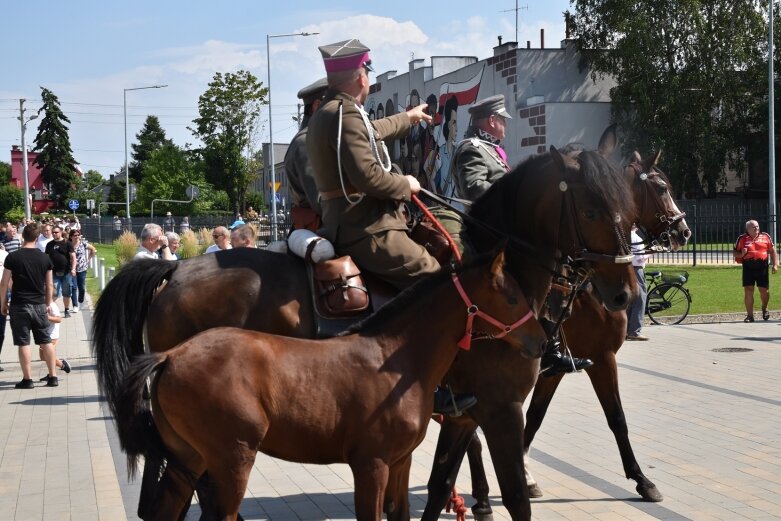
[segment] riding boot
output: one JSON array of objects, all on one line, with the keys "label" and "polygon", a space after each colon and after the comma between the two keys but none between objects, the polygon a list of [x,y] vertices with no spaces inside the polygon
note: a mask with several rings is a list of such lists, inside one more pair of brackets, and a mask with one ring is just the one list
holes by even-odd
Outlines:
[{"label": "riding boot", "polygon": [[553,338],[547,344],[544,352],[541,358],[540,371],[540,375],[546,377],[564,373],[578,372],[594,364],[589,358],[577,358],[569,356],[569,350],[563,353],[561,351],[561,346],[558,338]]},{"label": "riding boot", "polygon": [[454,393],[448,388],[437,386],[434,395],[434,413],[439,414],[443,414],[456,417],[461,415],[463,411],[476,404],[477,400],[475,396],[468,394]]}]

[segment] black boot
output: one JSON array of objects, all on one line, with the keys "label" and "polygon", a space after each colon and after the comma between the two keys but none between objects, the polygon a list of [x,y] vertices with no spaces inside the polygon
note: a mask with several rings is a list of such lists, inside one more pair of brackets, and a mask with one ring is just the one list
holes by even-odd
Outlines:
[{"label": "black boot", "polygon": [[434,402],[434,413],[439,414],[443,414],[451,416],[460,416],[463,411],[476,404],[477,400],[475,396],[468,394],[453,393],[449,389],[438,386],[435,391]]},{"label": "black boot", "polygon": [[549,341],[541,358],[540,371],[540,376],[553,376],[564,373],[578,372],[593,365],[593,362],[587,358],[575,358],[570,356],[569,353],[562,353],[560,349],[560,343],[558,339],[553,339]]}]

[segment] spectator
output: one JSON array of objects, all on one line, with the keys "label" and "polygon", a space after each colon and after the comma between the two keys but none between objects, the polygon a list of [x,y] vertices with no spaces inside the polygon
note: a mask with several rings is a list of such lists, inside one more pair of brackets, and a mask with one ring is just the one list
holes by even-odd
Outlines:
[{"label": "spectator", "polygon": [[170,211],[166,213],[166,216],[163,222],[163,227],[164,231],[169,232],[175,232],[175,220]]},{"label": "spectator", "polygon": [[40,251],[45,252],[46,246],[52,239],[52,227],[50,224],[44,223],[41,227],[42,232],[39,236],[37,240],[36,245]]},{"label": "spectator", "polygon": [[184,235],[190,229],[189,218],[190,217],[184,216],[180,224],[180,235]]},{"label": "spectator", "polygon": [[244,224],[246,224],[245,223],[241,215],[242,214],[236,214],[236,217],[234,222],[230,225],[230,229],[232,230]]},{"label": "spectator", "polygon": [[[55,365],[66,373],[71,373],[71,367],[69,363],[66,359],[61,359],[56,356],[56,348],[59,340],[60,324],[62,320],[59,309],[53,296],[52,301],[47,308],[47,318],[49,322],[48,332],[51,339],[51,341],[55,358]],[[44,355],[43,350],[39,347],[39,356],[41,360],[44,360]],[[48,382],[49,378],[49,374],[40,379],[41,382]]]},{"label": "spectator", "polygon": [[[1,355],[5,336],[6,324],[6,315],[0,313],[0,353]],[[0,279],[1,281],[4,269],[3,265],[6,258],[8,254],[5,249],[4,245],[0,242]],[[8,300],[8,296],[3,294],[0,298],[6,301]],[[0,372],[5,371],[0,364]]]},{"label": "spectator", "polygon": [[11,253],[20,249],[21,243],[17,234],[17,230],[16,226],[9,222],[6,225],[6,234],[4,242],[5,249],[7,253]]},{"label": "spectator", "polygon": [[634,253],[632,263],[638,283],[639,291],[638,298],[631,302],[627,309],[627,334],[626,339],[632,341],[646,341],[650,338],[641,334],[646,305],[646,290],[644,269],[651,255],[644,254],[644,242],[637,232],[637,228],[633,225],[630,239],[632,252]]},{"label": "spectator", "polygon": [[71,230],[69,234],[69,240],[73,246],[76,259],[76,274],[72,281],[71,288],[71,299],[73,303],[73,312],[78,312],[79,308],[83,306],[86,290],[86,279],[90,261],[92,257],[96,255],[96,249],[85,239],[81,236],[80,230]]},{"label": "spectator", "polygon": [[[160,226],[154,223],[150,223],[145,225],[141,232],[140,239],[141,243],[134,257],[135,259],[144,258],[159,259],[161,256],[163,260],[173,260],[168,244],[168,241]],[[158,257],[158,251],[162,254]]]},{"label": "spectator", "polygon": [[222,226],[218,226],[213,230],[212,235],[215,244],[209,246],[204,253],[211,253],[231,248],[231,245],[229,241],[229,233],[226,227]]},{"label": "spectator", "polygon": [[[58,385],[56,374],[56,358],[48,332],[47,306],[51,303],[53,294],[52,263],[49,257],[38,250],[35,244],[39,233],[39,226],[34,223],[25,227],[23,234],[24,243],[18,251],[9,254],[4,263],[5,269],[0,286],[0,295],[4,295],[12,282],[12,292],[10,308],[12,337],[18,347],[19,359],[24,378],[14,386],[19,389],[34,389],[31,367],[30,334],[32,333],[35,342],[40,345],[48,371],[47,386],[53,387]],[[9,302],[3,297],[0,307],[0,311],[4,316],[9,310]]]},{"label": "spectator", "polygon": [[256,234],[254,228],[248,224],[243,224],[231,230],[230,241],[232,248],[248,247],[253,248],[257,247],[256,244]]},{"label": "spectator", "polygon": [[116,214],[113,218],[112,226],[113,224],[113,230],[116,232],[121,232],[122,228],[122,224],[120,218]]},{"label": "spectator", "polygon": [[743,322],[754,322],[753,306],[754,302],[754,284],[758,287],[761,300],[762,318],[766,321],[771,317],[768,310],[769,296],[768,256],[772,262],[772,274],[778,273],[778,258],[772,238],[765,232],[760,232],[757,220],[748,220],[746,224],[746,232],[737,239],[733,254],[735,261],[743,265],[742,282],[744,290],[744,302],[747,315]]},{"label": "spectator", "polygon": [[171,260],[179,260],[178,254],[176,253],[181,243],[181,239],[179,235],[174,232],[170,231],[165,233],[168,243],[169,248],[172,258]]},{"label": "spectator", "polygon": [[255,221],[259,219],[258,213],[254,210],[252,206],[249,206],[246,213],[247,215],[247,219],[250,221]]},{"label": "spectator", "polygon": [[69,226],[68,226],[70,230],[76,230],[80,231],[81,229],[80,221],[76,215],[74,215],[69,218]]},{"label": "spectator", "polygon": [[52,229],[53,239],[47,245],[45,251],[52,261],[53,269],[53,277],[55,289],[55,298],[63,295],[64,316],[67,318],[71,316],[71,288],[72,280],[76,275],[76,256],[71,242],[64,237],[62,229],[60,225],[55,225]]}]

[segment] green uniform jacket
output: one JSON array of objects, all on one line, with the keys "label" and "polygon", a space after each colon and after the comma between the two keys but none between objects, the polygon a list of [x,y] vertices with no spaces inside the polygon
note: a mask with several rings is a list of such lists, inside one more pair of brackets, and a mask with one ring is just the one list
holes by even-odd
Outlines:
[{"label": "green uniform jacket", "polygon": [[466,135],[466,139],[459,143],[454,154],[451,171],[455,177],[457,191],[456,195],[460,198],[473,201],[485,193],[496,180],[508,172],[507,165],[496,150],[496,145],[477,138],[476,129],[471,126]]},{"label": "green uniform jacket", "polygon": [[312,209],[319,215],[323,214],[319,202],[318,192],[314,177],[314,173],[309,160],[306,147],[307,125],[293,137],[284,159],[285,169],[290,189],[293,205]]},{"label": "green uniform jacket", "polygon": [[[410,185],[403,175],[384,171],[371,149],[368,132],[355,98],[344,93],[329,89],[322,105],[310,120],[306,141],[308,154],[313,167],[316,184],[320,194],[342,190],[337,159],[337,137],[339,133],[339,108],[341,103],[341,165],[346,191],[364,194],[363,200],[352,206],[344,196],[321,201],[323,225],[321,234],[333,243],[337,252],[352,256],[358,265],[401,288],[410,285],[418,276],[437,272],[440,266],[421,246],[413,242],[407,234],[407,225],[399,202],[411,200]],[[408,117],[404,112],[371,123],[381,160],[387,161],[380,142],[384,139],[397,139],[406,135],[411,127]]]}]

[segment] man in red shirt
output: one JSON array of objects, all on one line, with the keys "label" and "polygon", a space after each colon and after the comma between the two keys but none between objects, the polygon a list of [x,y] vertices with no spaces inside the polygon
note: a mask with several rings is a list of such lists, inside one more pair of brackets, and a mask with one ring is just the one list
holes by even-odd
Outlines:
[{"label": "man in red shirt", "polygon": [[754,322],[753,308],[754,300],[754,285],[758,286],[760,294],[763,320],[768,320],[770,315],[768,310],[769,294],[768,258],[770,256],[773,275],[778,271],[778,258],[772,238],[766,232],[760,232],[757,220],[751,220],[746,223],[746,232],[737,239],[733,253],[735,260],[743,265],[743,271],[742,278],[744,290],[744,301],[747,313],[744,322]]}]

